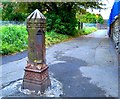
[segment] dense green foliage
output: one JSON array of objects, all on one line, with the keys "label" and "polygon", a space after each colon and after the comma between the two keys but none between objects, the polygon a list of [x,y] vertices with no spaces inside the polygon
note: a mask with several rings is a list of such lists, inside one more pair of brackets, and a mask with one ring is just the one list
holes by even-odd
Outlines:
[{"label": "dense green foliage", "polygon": [[13,25],[9,26],[2,26],[0,27],[1,33],[0,34],[2,38],[2,44],[1,48],[2,48],[0,52],[2,54],[7,54],[12,53],[19,52],[27,48],[27,32],[25,26],[20,26],[16,25],[12,26]]},{"label": "dense green foliage", "polygon": [[99,23],[103,24],[104,22],[104,21],[103,17],[99,14],[98,15],[89,13],[88,11],[87,13],[80,16],[79,15],[80,22],[87,23]]},{"label": "dense green foliage", "polygon": [[103,24],[104,22],[104,20],[102,16],[98,14],[97,22]]},{"label": "dense green foliage", "polygon": [[[61,15],[57,15],[54,13],[53,12],[49,13],[46,14],[47,20],[47,31],[52,31],[50,30],[57,32],[58,33],[70,35],[75,35],[75,33],[77,33],[75,28],[77,25],[77,21],[75,17],[74,18],[75,14],[67,12],[66,10],[65,12],[61,12]],[[64,21],[63,19],[64,17]],[[69,16],[71,17],[68,17]]]},{"label": "dense green foliage", "polygon": [[86,8],[101,8],[100,5],[102,5],[98,2],[94,2],[90,1],[92,2],[16,2],[3,2],[3,20],[21,21],[25,21],[27,16],[31,13],[36,9],[39,9],[42,13],[46,15],[47,19],[47,31],[51,31],[51,30],[56,32],[59,33],[71,35],[77,35],[74,33],[77,33],[75,28],[78,22],[77,21],[76,16],[76,12],[79,10],[83,12],[84,12]]},{"label": "dense green foliage", "polygon": [[2,18],[3,20],[16,21],[24,21],[24,20],[27,16],[27,14],[26,13],[17,11],[18,7],[17,9],[18,4],[14,2],[3,2],[3,7],[2,11],[3,9],[2,14]]}]

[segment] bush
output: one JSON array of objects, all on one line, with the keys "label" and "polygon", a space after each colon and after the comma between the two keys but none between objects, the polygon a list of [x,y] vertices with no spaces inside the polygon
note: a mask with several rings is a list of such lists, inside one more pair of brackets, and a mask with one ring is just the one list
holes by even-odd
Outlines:
[{"label": "bush", "polygon": [[88,12],[86,13],[81,15],[77,14],[78,15],[80,16],[77,16],[77,19],[81,21],[79,22],[88,23],[98,23],[103,24],[104,22],[104,20],[102,16],[100,15],[102,14],[93,14]]},{"label": "bush", "polygon": [[47,18],[47,31],[51,31],[51,30],[55,32],[63,34],[72,35],[72,36],[76,34],[77,32],[75,27],[77,26],[77,19],[75,17],[74,13],[69,13],[64,11],[62,12],[58,15],[52,12],[48,13],[45,14],[45,15]]},{"label": "bush", "polygon": [[27,34],[26,27],[21,25],[22,26],[14,25],[10,25],[8,26],[2,26],[0,27],[1,31],[2,31],[0,35],[1,35],[2,39],[2,47],[0,48],[2,48],[0,52],[0,53],[4,55],[13,53],[22,51],[26,49],[27,47],[27,36],[28,38]]}]

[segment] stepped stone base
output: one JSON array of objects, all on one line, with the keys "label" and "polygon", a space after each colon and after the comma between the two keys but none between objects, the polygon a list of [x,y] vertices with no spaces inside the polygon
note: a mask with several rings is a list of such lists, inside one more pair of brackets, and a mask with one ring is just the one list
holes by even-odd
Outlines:
[{"label": "stepped stone base", "polygon": [[[28,65],[25,69],[25,73],[23,81],[23,85],[22,88],[24,89],[35,90],[37,93],[39,91],[43,93],[51,84],[49,77],[48,70],[48,66],[46,65],[44,65],[44,68],[40,69],[40,70],[35,68],[33,69],[34,68],[29,68],[29,67]],[[36,67],[35,65],[34,67]]]}]

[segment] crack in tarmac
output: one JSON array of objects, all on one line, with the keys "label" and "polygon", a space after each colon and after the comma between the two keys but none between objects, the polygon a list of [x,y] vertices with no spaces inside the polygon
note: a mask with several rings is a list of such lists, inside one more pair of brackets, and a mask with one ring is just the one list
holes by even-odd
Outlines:
[{"label": "crack in tarmac", "polygon": [[8,86],[18,81],[23,79],[24,78],[20,78],[18,79],[5,84],[3,84],[1,89],[0,90],[3,89]]}]

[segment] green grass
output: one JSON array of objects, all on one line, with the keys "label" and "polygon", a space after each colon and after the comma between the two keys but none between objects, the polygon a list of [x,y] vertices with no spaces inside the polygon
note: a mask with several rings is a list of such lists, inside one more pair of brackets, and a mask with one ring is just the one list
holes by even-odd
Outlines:
[{"label": "green grass", "polygon": [[[0,54],[5,55],[11,54],[23,51],[27,49],[28,45],[28,33],[26,29],[26,26],[22,25],[9,25],[5,26],[1,26],[0,29],[1,33],[0,31],[0,39],[1,37],[0,46]],[[46,38],[45,41],[46,39],[45,43],[47,47],[54,44],[66,41],[72,38],[75,38],[70,36],[57,33],[56,33],[53,31],[50,32],[46,32],[45,35]],[[96,30],[96,28],[86,28],[84,29],[79,31],[78,35],[79,34],[78,36],[77,34],[77,38],[79,35],[85,35],[90,33]]]},{"label": "green grass", "polygon": [[97,30],[97,28],[95,27],[87,27],[81,30],[80,31],[81,35],[87,35]]}]

